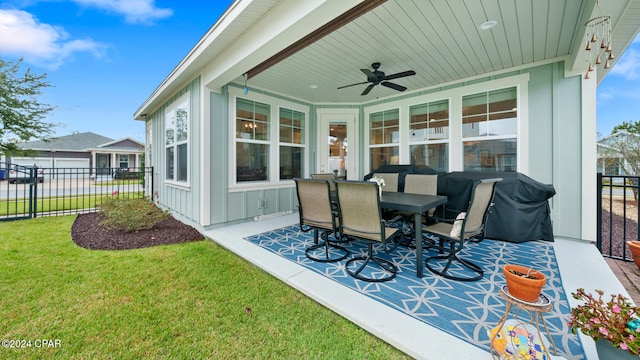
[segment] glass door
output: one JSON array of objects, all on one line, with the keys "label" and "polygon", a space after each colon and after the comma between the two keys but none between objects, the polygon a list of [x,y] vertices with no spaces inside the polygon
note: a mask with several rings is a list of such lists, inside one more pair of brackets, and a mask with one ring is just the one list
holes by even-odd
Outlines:
[{"label": "glass door", "polygon": [[358,179],[354,162],[355,156],[357,150],[354,139],[355,118],[355,114],[319,114],[319,133],[318,146],[319,150],[318,154],[318,168],[316,172],[325,173],[334,173],[338,179]]},{"label": "glass door", "polygon": [[348,124],[344,123],[331,122],[329,126],[329,135],[327,139],[329,148],[329,152],[327,162],[328,166],[326,172],[332,172],[336,175],[338,179],[346,179],[349,148],[348,148],[347,125]]}]

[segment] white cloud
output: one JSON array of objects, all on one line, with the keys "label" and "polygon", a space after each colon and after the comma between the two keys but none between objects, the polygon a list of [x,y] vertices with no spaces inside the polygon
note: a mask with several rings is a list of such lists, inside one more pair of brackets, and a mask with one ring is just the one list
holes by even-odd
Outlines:
[{"label": "white cloud", "polygon": [[30,13],[20,10],[0,10],[0,53],[22,57],[28,62],[51,68],[56,68],[63,64],[69,57],[78,52],[89,52],[100,58],[107,47],[90,39],[76,40],[69,39],[69,35],[60,27],[41,23]]},{"label": "white cloud", "polygon": [[640,52],[635,48],[629,47],[619,60],[614,66],[611,70],[611,74],[619,75],[629,80],[635,80],[640,78]]},{"label": "white cloud", "polygon": [[608,87],[604,88],[598,88],[597,95],[597,102],[600,103],[604,103],[608,102],[608,100],[614,99],[616,96],[615,92],[612,88]]},{"label": "white cloud", "polygon": [[150,24],[157,20],[169,17],[173,15],[173,10],[165,8],[156,8],[153,0],[72,0],[76,3],[84,6],[97,8],[114,12],[118,14],[124,15],[126,21],[130,23],[137,23]]}]

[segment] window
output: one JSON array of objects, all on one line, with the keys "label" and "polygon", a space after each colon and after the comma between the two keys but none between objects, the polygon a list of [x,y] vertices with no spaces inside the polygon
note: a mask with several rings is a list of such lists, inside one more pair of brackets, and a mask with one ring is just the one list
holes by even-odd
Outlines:
[{"label": "window", "polygon": [[305,165],[308,161],[306,148],[307,138],[306,122],[308,118],[309,108],[292,102],[262,94],[243,94],[241,90],[233,87],[229,89],[231,95],[229,105],[235,126],[230,127],[232,137],[229,150],[232,156],[229,162],[229,182],[231,191],[242,191],[248,188],[279,187],[290,187],[294,184],[292,179],[305,176]]},{"label": "window", "polygon": [[184,95],[165,111],[165,135],[166,179],[174,181],[187,182],[188,178],[188,134],[189,112],[189,93]]},{"label": "window", "polygon": [[462,130],[464,153],[463,165],[465,171],[517,171],[517,129],[518,125],[517,102],[517,87],[509,88],[464,96],[462,100],[463,109]]},{"label": "window", "polygon": [[129,159],[129,155],[119,155],[119,168],[124,169],[122,168],[127,168],[130,166],[128,165]]},{"label": "window", "polygon": [[269,180],[270,122],[270,105],[239,98],[236,103],[236,178],[237,182],[241,182],[262,181]]},{"label": "window", "polygon": [[449,133],[449,100],[443,100],[412,106],[409,111],[410,115],[409,126],[409,145],[411,157],[411,164],[418,166],[428,166],[439,171],[448,171],[448,167],[449,157],[448,153]]},{"label": "window", "polygon": [[279,180],[291,179],[303,176],[304,142],[304,135],[305,113],[284,108],[280,108],[279,131],[279,137],[280,173]]},{"label": "window", "polygon": [[399,109],[393,109],[395,110],[377,112],[370,115],[369,139],[370,157],[370,169],[374,170],[383,165],[390,164],[399,164]]}]

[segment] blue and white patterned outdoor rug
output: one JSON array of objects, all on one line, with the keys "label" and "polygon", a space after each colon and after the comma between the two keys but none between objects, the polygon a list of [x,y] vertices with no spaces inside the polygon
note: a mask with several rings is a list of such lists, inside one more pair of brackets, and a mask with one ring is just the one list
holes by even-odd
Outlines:
[{"label": "blue and white patterned outdoor rug", "polygon": [[[295,225],[247,237],[247,240],[300,265],[332,279],[337,282],[461,339],[489,351],[489,338],[487,331],[496,326],[505,310],[505,303],[497,290],[506,283],[502,271],[503,265],[510,263],[533,267],[546,275],[548,281],[542,291],[553,304],[553,311],[543,314],[559,355],[569,359],[584,359],[584,354],[580,341],[567,326],[570,310],[566,294],[563,289],[552,243],[539,241],[520,243],[511,243],[486,239],[479,243],[467,243],[460,257],[474,261],[485,271],[484,278],[475,282],[464,282],[449,280],[433,274],[426,269],[422,279],[416,277],[415,250],[400,246],[387,254],[381,246],[374,248],[378,255],[393,262],[399,269],[395,279],[382,283],[367,283],[353,278],[346,273],[345,266],[347,259],[333,263],[323,263],[312,261],[305,256],[305,249],[313,244],[313,232],[301,232],[299,226]],[[350,251],[350,257],[366,253],[367,246],[365,242],[353,241],[342,245]],[[434,250],[424,250],[425,257],[434,254]]]}]

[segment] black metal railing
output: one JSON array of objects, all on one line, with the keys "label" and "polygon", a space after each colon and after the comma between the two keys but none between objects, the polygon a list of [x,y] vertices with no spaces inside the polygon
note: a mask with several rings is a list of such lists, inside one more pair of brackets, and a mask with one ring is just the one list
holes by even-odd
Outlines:
[{"label": "black metal railing", "polygon": [[631,253],[625,242],[640,239],[640,228],[637,223],[640,216],[640,209],[638,205],[638,176],[630,176],[604,175],[597,173],[597,187],[598,191],[597,202],[597,246],[603,256],[618,259],[632,261]]},{"label": "black metal railing", "polygon": [[0,164],[0,186],[0,220],[14,220],[42,216],[63,215],[76,213],[95,212],[104,198],[113,196],[124,197],[144,197],[151,193],[153,186],[153,168],[102,168],[98,169],[90,168],[47,168],[29,167],[7,164]]}]

